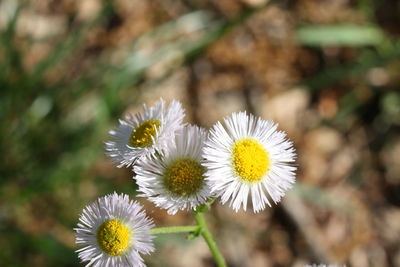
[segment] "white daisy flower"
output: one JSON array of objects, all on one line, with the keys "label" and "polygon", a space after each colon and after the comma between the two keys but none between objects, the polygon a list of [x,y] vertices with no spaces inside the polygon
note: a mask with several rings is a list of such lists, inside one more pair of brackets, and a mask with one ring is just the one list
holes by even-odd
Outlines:
[{"label": "white daisy flower", "polygon": [[79,219],[78,228],[75,228],[76,234],[76,243],[85,246],[77,251],[79,258],[84,262],[88,262],[86,266],[145,266],[140,254],[148,254],[154,251],[154,247],[152,241],[154,237],[150,232],[154,225],[153,221],[147,217],[140,204],[130,200],[127,195],[114,193],[100,198],[95,202],[85,207],[82,214]]},{"label": "white daisy flower", "polygon": [[139,187],[138,191],[142,192],[141,196],[146,197],[157,206],[168,210],[168,214],[174,214],[179,210],[186,210],[193,209],[202,204],[205,204],[210,195],[210,190],[204,180],[204,175],[206,168],[202,166],[202,151],[206,137],[206,131],[196,126],[188,125],[181,130],[177,132],[174,142],[170,142],[162,151],[145,157],[139,160],[133,169],[136,174],[135,178]]},{"label": "white daisy flower", "polygon": [[164,100],[160,99],[154,106],[149,108],[144,103],[143,108],[143,114],[139,113],[134,116],[130,114],[123,120],[119,119],[119,125],[116,129],[109,132],[113,140],[105,143],[106,153],[119,167],[127,166],[128,167],[138,159],[144,155],[152,153],[157,149],[161,148],[173,138],[175,132],[182,127],[182,122],[184,115],[184,111],[180,102],[174,101],[166,108]]},{"label": "white daisy flower", "polygon": [[242,112],[235,113],[224,119],[225,127],[218,121],[210,131],[209,138],[205,145],[204,151],[205,165],[208,169],[206,176],[206,180],[212,192],[221,197],[222,205],[230,199],[230,205],[237,212],[243,204],[243,209],[246,210],[249,193],[254,212],[258,212],[271,204],[268,198],[277,203],[295,181],[295,173],[296,167],[292,166],[296,156],[292,142],[287,140],[285,132],[277,131],[277,125],[272,121],[267,121]]}]

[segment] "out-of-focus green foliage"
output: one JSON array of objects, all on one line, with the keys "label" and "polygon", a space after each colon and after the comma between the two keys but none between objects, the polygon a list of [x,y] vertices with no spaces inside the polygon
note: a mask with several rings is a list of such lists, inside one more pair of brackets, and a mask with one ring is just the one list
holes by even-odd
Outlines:
[{"label": "out-of-focus green foliage", "polygon": [[[40,255],[47,260],[43,264],[49,266],[76,265],[77,260],[72,250],[54,237],[54,233],[39,232],[35,234],[25,232],[19,225],[15,225],[14,216],[24,216],[24,211],[33,209],[38,216],[49,213],[60,226],[72,228],[76,221],[68,208],[79,209],[83,200],[77,195],[66,202],[65,196],[59,195],[66,187],[69,193],[78,192],[80,182],[90,175],[90,167],[103,153],[103,143],[107,133],[108,118],[121,112],[126,103],[113,102],[107,95],[117,94],[122,87],[105,86],[104,80],[113,77],[114,73],[97,67],[95,62],[90,63],[94,68],[78,77],[69,78],[71,67],[69,60],[78,53],[82,53],[81,47],[85,40],[85,34],[107,17],[110,6],[106,5],[93,22],[78,29],[74,29],[67,37],[57,41],[49,41],[53,47],[50,53],[31,69],[26,68],[23,63],[24,55],[36,41],[21,43],[16,34],[16,25],[20,17],[20,8],[15,12],[7,27],[0,31],[0,129],[1,133],[0,150],[3,155],[0,167],[0,201],[2,205],[0,212],[0,230],[2,237],[0,243],[0,261],[2,266],[24,266],[29,261],[41,266]],[[102,192],[118,189],[111,180],[101,179],[98,184],[105,183]],[[52,75],[57,79],[49,81],[48,73],[56,68],[61,68],[64,73],[59,75]],[[124,187],[122,191],[134,193],[133,187]],[[128,101],[134,102],[136,92],[132,91],[131,97]]]}]

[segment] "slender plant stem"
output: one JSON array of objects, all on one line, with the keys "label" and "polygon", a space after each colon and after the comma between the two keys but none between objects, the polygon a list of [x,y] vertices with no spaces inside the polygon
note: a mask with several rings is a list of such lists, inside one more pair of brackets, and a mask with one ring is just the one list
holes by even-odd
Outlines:
[{"label": "slender plant stem", "polygon": [[194,214],[195,219],[197,223],[201,228],[201,234],[204,239],[206,242],[213,256],[218,267],[227,267],[225,260],[218,248],[208,228],[206,223],[205,218],[202,212],[195,211]]},{"label": "slender plant stem", "polygon": [[151,231],[151,233],[156,234],[164,234],[175,233],[194,232],[198,231],[200,228],[199,224],[194,226],[179,226],[163,227],[153,228]]}]

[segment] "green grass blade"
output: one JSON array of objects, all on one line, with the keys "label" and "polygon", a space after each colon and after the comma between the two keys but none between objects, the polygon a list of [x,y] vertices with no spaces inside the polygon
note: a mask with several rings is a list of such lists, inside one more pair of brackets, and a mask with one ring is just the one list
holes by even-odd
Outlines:
[{"label": "green grass blade", "polygon": [[371,45],[373,46],[378,45],[386,38],[380,29],[373,25],[363,26],[348,24],[342,24],[340,25],[312,25],[299,28],[296,33],[297,40],[300,44],[310,46],[324,46],[328,45],[345,46],[367,46]]}]

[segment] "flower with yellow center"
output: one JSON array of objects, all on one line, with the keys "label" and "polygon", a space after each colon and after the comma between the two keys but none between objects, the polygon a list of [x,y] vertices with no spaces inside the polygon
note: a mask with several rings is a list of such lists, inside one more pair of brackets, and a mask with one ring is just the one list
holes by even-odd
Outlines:
[{"label": "flower with yellow center", "polygon": [[151,219],[147,217],[142,208],[137,202],[130,201],[128,196],[123,194],[119,195],[115,193],[101,198],[86,207],[79,219],[78,227],[74,229],[76,232],[76,242],[84,247],[78,250],[78,257],[84,262],[88,262],[87,265],[104,266],[145,266],[140,254],[148,254],[155,250],[152,241],[154,237],[150,232],[154,225]]},{"label": "flower with yellow center", "polygon": [[138,113],[134,116],[130,115],[124,120],[119,120],[119,125],[116,129],[109,132],[112,140],[105,143],[106,153],[119,167],[128,167],[140,158],[162,148],[174,138],[175,132],[183,127],[182,122],[184,116],[184,112],[180,102],[172,101],[167,107],[162,99],[149,108],[144,104],[142,113]]},{"label": "flower with yellow center", "polygon": [[196,126],[192,126],[188,125],[176,133],[175,139],[171,142],[162,150],[157,153],[143,158],[134,166],[135,178],[142,196],[146,197],[157,206],[168,210],[168,214],[174,214],[179,210],[185,210],[194,209],[201,204],[205,204],[210,195],[210,190],[204,181],[206,168],[202,164],[202,151],[206,136],[206,132],[202,129]]},{"label": "flower with yellow center", "polygon": [[206,182],[211,189],[212,193],[221,198],[223,204],[229,200],[229,204],[236,212],[242,207],[246,211],[249,196],[255,213],[265,209],[266,205],[271,206],[269,198],[274,202],[279,202],[281,198],[294,182],[296,169],[293,165],[295,154],[292,142],[288,141],[284,132],[277,130],[277,125],[271,121],[267,121],[242,112],[233,114],[224,120],[224,125],[219,122],[214,125],[210,131],[209,138],[205,145],[203,156],[205,160],[204,166],[207,167]]}]

